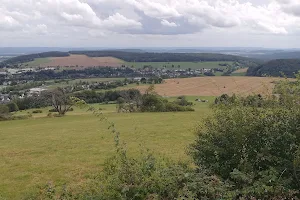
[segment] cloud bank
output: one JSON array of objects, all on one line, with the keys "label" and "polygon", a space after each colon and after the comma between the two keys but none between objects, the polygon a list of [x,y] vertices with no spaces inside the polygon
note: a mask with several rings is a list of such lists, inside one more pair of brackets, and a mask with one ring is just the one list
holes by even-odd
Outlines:
[{"label": "cloud bank", "polygon": [[0,35],[4,36],[21,34],[23,37],[38,35],[42,35],[51,37],[58,36],[78,36],[86,34],[92,37],[106,37],[112,35],[121,34],[129,36],[142,35],[152,36],[159,35],[163,35],[167,36],[197,34],[207,31],[238,31],[242,33],[258,34],[289,35],[297,34],[299,29],[298,25],[300,21],[300,0],[261,0],[259,5],[252,2],[252,0],[238,0],[33,0],[0,0]]}]

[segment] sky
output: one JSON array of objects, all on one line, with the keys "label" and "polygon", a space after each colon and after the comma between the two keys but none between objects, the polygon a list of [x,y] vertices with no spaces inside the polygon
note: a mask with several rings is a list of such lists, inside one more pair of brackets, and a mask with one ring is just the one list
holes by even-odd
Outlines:
[{"label": "sky", "polygon": [[300,0],[0,0],[0,47],[102,47],[125,48],[150,47],[253,47],[276,48],[300,48]]}]

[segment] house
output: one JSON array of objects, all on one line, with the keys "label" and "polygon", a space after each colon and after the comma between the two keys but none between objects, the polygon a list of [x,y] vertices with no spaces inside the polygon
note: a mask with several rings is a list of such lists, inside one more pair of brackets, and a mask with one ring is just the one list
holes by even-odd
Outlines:
[{"label": "house", "polygon": [[0,70],[0,76],[6,76],[7,74],[7,72],[1,72]]},{"label": "house", "polygon": [[132,79],[135,81],[136,81],[140,82],[142,78],[141,77],[137,77]]},{"label": "house", "polygon": [[29,91],[28,97],[29,96],[39,95],[42,93],[40,92],[46,91],[46,89],[40,88],[31,88]]},{"label": "house", "polygon": [[0,104],[5,104],[10,102],[11,101],[8,94],[0,94]]},{"label": "house", "polygon": [[18,69],[7,69],[7,72],[12,75],[14,75],[18,73]]}]

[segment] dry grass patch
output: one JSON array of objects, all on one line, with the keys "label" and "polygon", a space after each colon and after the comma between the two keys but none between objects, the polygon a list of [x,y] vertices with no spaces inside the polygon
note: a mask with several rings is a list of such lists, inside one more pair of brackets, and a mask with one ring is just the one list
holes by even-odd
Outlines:
[{"label": "dry grass patch", "polygon": [[[225,93],[230,95],[235,93],[236,94],[244,95],[255,94],[270,94],[275,86],[275,81],[279,80],[279,78],[257,77],[198,77],[194,78],[172,79],[165,80],[165,84],[155,85],[155,89],[158,94],[165,96],[178,96],[182,95],[191,96],[219,96]],[[142,90],[140,91],[144,91],[148,86],[139,86],[135,88]]]},{"label": "dry grass patch", "polygon": [[233,72],[233,74],[242,73],[246,73],[248,69],[249,68],[243,68],[239,69]]},{"label": "dry grass patch", "polygon": [[44,63],[41,65],[42,67],[55,66],[62,66],[60,67],[68,66],[91,67],[96,66],[100,66],[104,67],[108,66],[113,67],[121,67],[124,62],[121,60],[116,58],[110,57],[89,57],[85,55],[71,55],[68,57],[55,57],[49,58],[50,60],[50,62]]}]

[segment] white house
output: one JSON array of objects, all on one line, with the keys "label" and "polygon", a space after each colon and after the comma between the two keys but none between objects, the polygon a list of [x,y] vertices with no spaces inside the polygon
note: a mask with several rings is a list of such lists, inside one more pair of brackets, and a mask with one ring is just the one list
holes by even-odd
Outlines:
[{"label": "white house", "polygon": [[46,89],[40,88],[31,88],[29,91],[29,96],[38,95],[42,94],[40,93],[47,90]]}]

